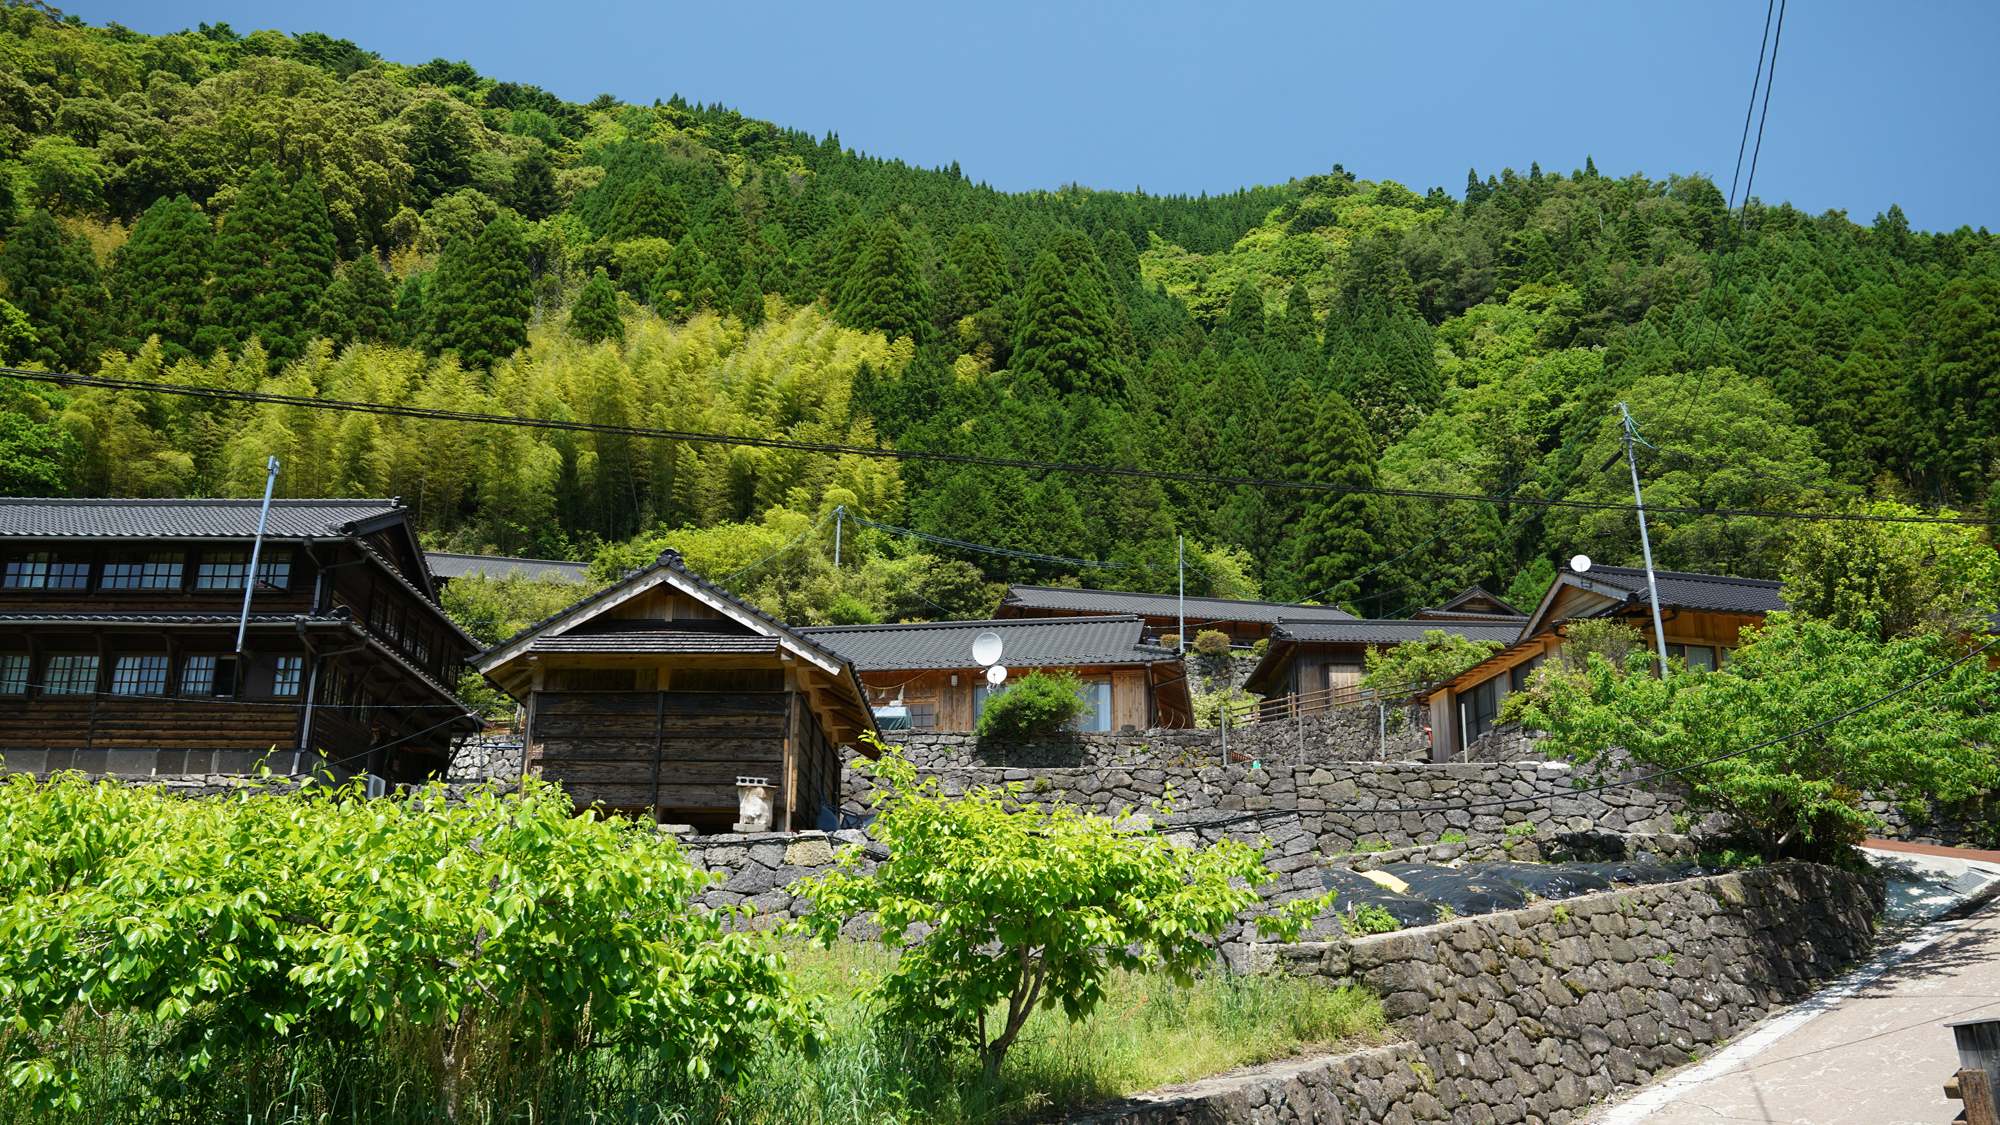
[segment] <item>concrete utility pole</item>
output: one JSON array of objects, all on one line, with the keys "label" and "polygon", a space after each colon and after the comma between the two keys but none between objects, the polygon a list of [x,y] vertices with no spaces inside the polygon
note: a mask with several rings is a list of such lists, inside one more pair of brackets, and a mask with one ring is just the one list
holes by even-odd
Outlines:
[{"label": "concrete utility pole", "polygon": [[[250,613],[262,545],[280,463],[274,455],[267,459],[267,483],[245,581],[245,593],[236,642],[235,651],[240,661],[244,653],[248,617]],[[239,684],[247,673],[240,667],[237,674]]]},{"label": "concrete utility pole", "polygon": [[1643,553],[1646,569],[1655,640],[1656,658],[1654,669],[1655,677],[1663,677],[1666,654],[1666,644],[1659,602],[1656,579],[1634,449],[1635,442],[1644,443],[1637,435],[1637,427],[1623,401],[1617,405],[1621,413],[1623,433],[1622,440],[1633,486]]},{"label": "concrete utility pole", "polygon": [[835,550],[833,562],[836,569],[840,566],[843,519],[844,519],[844,505],[837,505],[835,510],[836,524],[836,537]]}]

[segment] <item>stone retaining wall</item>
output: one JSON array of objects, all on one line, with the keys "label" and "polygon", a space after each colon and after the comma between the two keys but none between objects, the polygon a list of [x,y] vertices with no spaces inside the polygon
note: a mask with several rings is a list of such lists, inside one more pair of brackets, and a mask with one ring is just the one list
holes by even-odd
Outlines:
[{"label": "stone retaining wall", "polygon": [[1622,890],[1391,934],[1260,949],[1261,962],[1280,972],[1372,988],[1385,997],[1385,1012],[1409,1042],[1328,1061],[1253,1069],[1245,1075],[1130,1099],[1120,1106],[1070,1118],[1079,1125],[1269,1125],[1328,1121],[1364,1125],[1432,1121],[1566,1125],[1597,1103],[1701,1056],[1782,1005],[1798,1000],[1866,954],[1884,897],[1880,880],[1815,865],[1788,864],[1663,885]]}]

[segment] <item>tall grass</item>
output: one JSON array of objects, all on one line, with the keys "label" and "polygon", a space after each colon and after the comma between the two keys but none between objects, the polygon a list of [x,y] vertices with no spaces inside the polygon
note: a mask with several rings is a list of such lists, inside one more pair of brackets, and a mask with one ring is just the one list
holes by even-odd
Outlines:
[{"label": "tall grass", "polygon": [[803,982],[827,996],[828,1034],[815,1054],[773,1048],[739,1084],[699,1087],[637,1052],[522,1050],[516,1028],[483,1027],[460,1052],[454,1111],[443,1104],[438,1031],[405,1026],[367,1044],[320,1036],[239,1059],[196,1087],[175,1083],[165,1029],[137,1019],[99,1019],[83,1013],[62,1031],[58,1044],[86,1075],[75,1106],[38,1110],[0,1081],[0,1121],[10,1125],[164,1122],[191,1125],[602,1125],[983,1125],[1018,1120],[1042,1110],[1126,1094],[1306,1051],[1357,1046],[1378,1037],[1384,1027],[1378,1001],[1361,990],[1332,990],[1296,979],[1211,974],[1185,989],[1148,974],[1118,974],[1100,1011],[1074,1026],[1056,1012],[1037,1013],[992,1084],[970,1052],[950,1052],[879,1025],[859,991],[889,963],[877,946],[840,945],[832,950],[794,949],[792,963]]}]

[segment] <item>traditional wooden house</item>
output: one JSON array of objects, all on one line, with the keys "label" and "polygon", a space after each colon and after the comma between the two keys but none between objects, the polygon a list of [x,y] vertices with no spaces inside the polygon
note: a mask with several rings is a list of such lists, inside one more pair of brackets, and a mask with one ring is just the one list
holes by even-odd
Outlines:
[{"label": "traditional wooden house", "polygon": [[444,773],[452,736],[478,730],[482,721],[452,694],[466,658],[482,647],[445,616],[405,507],[393,499],[276,500],[271,505],[240,650],[236,641],[261,507],[257,500],[114,500],[0,499],[0,754],[9,770],[40,773],[65,769],[126,775],[248,773],[261,763],[282,774],[330,766],[335,774],[367,773],[386,782],[416,782]]},{"label": "traditional wooden house", "polygon": [[497,579],[517,576],[528,580],[583,585],[590,564],[576,561],[533,559],[431,551],[424,554],[438,588],[442,590],[453,580],[463,577],[479,577]]},{"label": "traditional wooden house", "polygon": [[[1646,574],[1643,569],[1599,565],[1584,573],[1563,570],[1523,625],[1511,646],[1425,694],[1431,713],[1433,757],[1440,762],[1465,751],[1467,745],[1494,727],[1502,703],[1510,692],[1523,689],[1531,672],[1564,644],[1567,624],[1588,619],[1618,619],[1640,630],[1649,649],[1658,653],[1662,639],[1654,635]],[[1684,661],[1687,667],[1713,670],[1726,663],[1744,628],[1761,625],[1767,614],[1785,609],[1780,582],[1684,572],[1656,571],[1666,657]]]},{"label": "traditional wooden house", "polygon": [[1311,622],[1283,621],[1274,627],[1266,652],[1242,686],[1265,699],[1256,712],[1261,716],[1314,712],[1355,702],[1364,694],[1358,685],[1366,671],[1365,654],[1371,648],[1386,648],[1423,639],[1427,632],[1438,631],[1472,640],[1513,643],[1529,617],[1476,585],[1441,605],[1416,611],[1410,619],[1356,620],[1341,622]]},{"label": "traditional wooden house", "polygon": [[1142,642],[1147,622],[1137,615],[830,627],[800,630],[811,639],[850,661],[859,672],[873,707],[894,711],[914,730],[972,731],[992,691],[971,652],[974,638],[988,631],[1002,640],[1001,662],[1013,678],[1038,670],[1069,671],[1083,681],[1087,710],[1078,723],[1079,731],[1192,727],[1192,714],[1184,665],[1178,653]]},{"label": "traditional wooden house", "polygon": [[1143,619],[1145,636],[1155,644],[1162,637],[1182,632],[1190,649],[1198,633],[1211,630],[1226,633],[1235,646],[1248,646],[1268,636],[1280,621],[1313,622],[1355,621],[1355,616],[1335,607],[1302,605],[1205,597],[1182,598],[1177,595],[1016,585],[1012,587],[995,612],[996,618],[1007,620],[1131,615]]},{"label": "traditional wooden house", "polygon": [[1511,604],[1492,594],[1479,585],[1475,585],[1438,606],[1419,609],[1411,614],[1411,620],[1485,622],[1522,624],[1528,615]]},{"label": "traditional wooden house", "polygon": [[842,745],[874,755],[857,737],[876,726],[852,664],[825,645],[783,624],[686,570],[677,552],[667,551],[652,565],[487,650],[474,661],[479,671],[526,706],[525,773],[562,784],[579,805],[727,832],[739,821],[739,778],[759,778],[772,790],[775,830],[817,827],[839,806]]}]

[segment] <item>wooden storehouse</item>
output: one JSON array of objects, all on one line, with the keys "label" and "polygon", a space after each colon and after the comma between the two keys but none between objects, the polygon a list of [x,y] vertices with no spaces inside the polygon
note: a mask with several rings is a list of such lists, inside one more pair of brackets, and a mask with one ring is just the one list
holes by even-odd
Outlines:
[{"label": "wooden storehouse", "polygon": [[1116,616],[1135,616],[1145,621],[1144,636],[1156,645],[1162,637],[1182,633],[1189,648],[1202,631],[1221,631],[1230,637],[1233,645],[1245,648],[1268,636],[1279,621],[1336,622],[1356,620],[1354,615],[1335,607],[1133,592],[1015,585],[995,610],[995,618],[1007,620]]},{"label": "wooden storehouse", "polygon": [[42,774],[63,769],[136,776],[252,772],[261,764],[281,774],[329,767],[338,776],[365,773],[390,783],[413,783],[444,774],[452,738],[483,725],[452,693],[466,659],[482,647],[444,614],[405,506],[380,499],[278,500],[271,505],[241,650],[236,640],[260,512],[259,500],[120,500],[0,499],[0,753],[8,770]]},{"label": "wooden storehouse", "polygon": [[841,655],[858,669],[872,706],[897,713],[912,729],[952,731],[974,730],[985,701],[993,692],[971,652],[974,638],[990,630],[1002,639],[1001,661],[1013,678],[1038,670],[1073,672],[1083,683],[1087,709],[1077,729],[1091,731],[1191,727],[1193,723],[1184,663],[1177,652],[1144,643],[1147,621],[1134,615],[826,627],[801,630],[815,642]]},{"label": "wooden storehouse", "polygon": [[818,827],[839,807],[842,746],[874,756],[858,735],[876,727],[851,664],[831,650],[689,572],[671,549],[651,565],[491,648],[474,660],[479,671],[526,706],[525,769],[528,775],[560,783],[583,809],[591,806],[724,833],[739,821],[739,778],[760,777],[771,783],[775,830]]},{"label": "wooden storehouse", "polygon": [[[1584,573],[1563,570],[1526,620],[1510,646],[1425,695],[1431,712],[1433,758],[1442,761],[1464,752],[1468,744],[1494,727],[1505,696],[1526,686],[1529,675],[1564,644],[1566,627],[1572,621],[1611,618],[1640,629],[1650,650],[1660,652],[1662,639],[1654,635],[1646,573],[1643,569],[1599,565]],[[1761,625],[1768,614],[1785,608],[1780,582],[1686,572],[1656,571],[1666,656],[1694,669],[1716,669],[1727,662],[1744,629]]]}]

